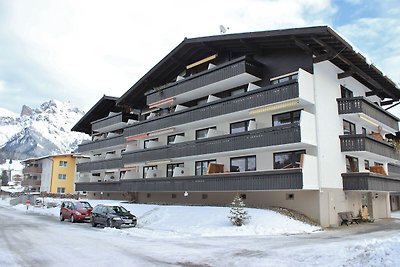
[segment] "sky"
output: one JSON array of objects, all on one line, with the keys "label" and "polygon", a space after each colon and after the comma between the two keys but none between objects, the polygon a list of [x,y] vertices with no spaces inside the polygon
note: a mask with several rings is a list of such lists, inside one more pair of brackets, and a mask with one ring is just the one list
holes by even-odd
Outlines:
[{"label": "sky", "polygon": [[218,0],[204,0],[200,1],[184,0],[109,1],[95,0],[78,1],[74,0],[37,0],[33,1],[13,0],[0,0],[0,107],[19,113],[23,104],[34,108],[51,99],[69,102],[86,110],[90,109],[103,95],[119,97],[185,38],[215,35],[220,34],[220,24],[230,29],[226,33],[235,33],[323,25],[328,25],[342,35],[386,75],[400,86],[400,6],[397,0]]}]

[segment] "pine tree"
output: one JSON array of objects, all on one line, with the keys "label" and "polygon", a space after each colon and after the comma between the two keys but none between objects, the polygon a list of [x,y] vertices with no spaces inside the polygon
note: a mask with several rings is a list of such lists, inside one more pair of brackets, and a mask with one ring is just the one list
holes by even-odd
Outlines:
[{"label": "pine tree", "polygon": [[239,226],[243,225],[244,223],[250,219],[250,217],[245,209],[245,205],[242,199],[239,195],[236,195],[234,199],[231,204],[230,214],[228,217],[234,225]]}]

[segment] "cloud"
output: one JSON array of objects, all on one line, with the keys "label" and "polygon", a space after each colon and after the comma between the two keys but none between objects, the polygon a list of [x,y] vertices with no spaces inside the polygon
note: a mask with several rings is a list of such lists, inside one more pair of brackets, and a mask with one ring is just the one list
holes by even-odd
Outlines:
[{"label": "cloud", "polygon": [[55,1],[46,0],[30,2],[16,0],[0,4],[0,40],[4,49],[0,50],[1,66],[8,66],[8,71],[0,75],[0,79],[7,81],[7,90],[15,92],[7,94],[10,100],[6,107],[10,109],[18,109],[23,104],[37,105],[50,98],[68,100],[80,106],[91,106],[104,94],[115,96],[120,96],[163,57],[186,37],[195,37],[219,34],[219,25],[223,24],[230,28],[229,33],[295,27],[320,24],[327,24],[334,10],[328,0],[319,1],[305,0],[296,1],[284,0],[260,1],[262,0],[216,1],[207,0],[201,1],[143,1],[139,3],[134,1],[79,1],[79,7],[75,1]]}]

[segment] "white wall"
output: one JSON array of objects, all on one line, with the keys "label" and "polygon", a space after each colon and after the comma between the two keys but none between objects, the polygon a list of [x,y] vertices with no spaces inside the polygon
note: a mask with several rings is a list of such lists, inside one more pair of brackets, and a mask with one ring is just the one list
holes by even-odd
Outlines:
[{"label": "white wall", "polygon": [[47,158],[46,158],[42,160],[41,161],[42,165],[41,184],[40,191],[43,192],[50,192],[51,183],[52,167],[52,160]]}]

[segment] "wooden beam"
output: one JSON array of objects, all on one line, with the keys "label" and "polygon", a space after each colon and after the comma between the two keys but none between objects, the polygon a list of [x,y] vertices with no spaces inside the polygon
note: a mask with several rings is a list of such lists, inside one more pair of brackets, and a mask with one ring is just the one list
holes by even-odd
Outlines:
[{"label": "wooden beam", "polygon": [[394,100],[390,100],[386,101],[382,101],[381,104],[380,102],[381,106],[387,105],[390,105],[394,103],[396,101]]},{"label": "wooden beam", "polygon": [[308,53],[308,54],[313,55],[318,55],[318,53],[317,53],[311,49],[308,45],[295,37],[292,37],[294,40],[295,45],[299,47]]},{"label": "wooden beam", "polygon": [[263,50],[261,48],[254,44],[242,39],[240,39],[240,42],[245,46],[250,49],[255,51],[256,53],[261,54],[263,53]]},{"label": "wooden beam", "polygon": [[377,95],[377,92],[373,91],[368,91],[370,92],[366,92],[366,95],[367,97]]},{"label": "wooden beam", "polygon": [[353,76],[355,72],[351,70],[352,71],[346,71],[342,73],[340,73],[336,76],[338,76],[338,79],[342,79],[344,78]]},{"label": "wooden beam", "polygon": [[217,54],[213,54],[215,55],[212,55],[208,57],[202,59],[191,64],[186,66],[186,69],[189,69],[197,66],[210,61],[216,58],[217,56]]}]

